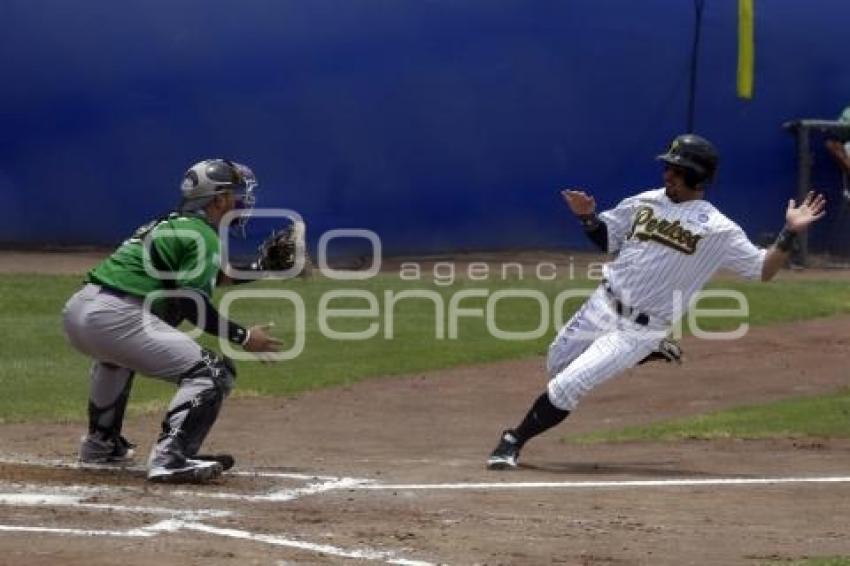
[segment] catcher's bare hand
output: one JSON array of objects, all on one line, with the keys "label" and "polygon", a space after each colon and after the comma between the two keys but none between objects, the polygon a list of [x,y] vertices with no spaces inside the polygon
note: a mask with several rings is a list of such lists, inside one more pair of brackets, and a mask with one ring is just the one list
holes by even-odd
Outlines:
[{"label": "catcher's bare hand", "polygon": [[793,232],[798,233],[805,231],[810,225],[821,218],[825,215],[826,199],[823,194],[817,194],[813,191],[810,191],[798,207],[794,199],[790,199],[786,213],[786,225],[787,229]]},{"label": "catcher's bare hand", "polygon": [[568,189],[561,191],[562,198],[573,213],[578,216],[585,216],[592,215],[596,209],[596,205],[594,197],[581,190],[572,190]]},{"label": "catcher's bare hand", "polygon": [[261,325],[256,325],[249,328],[249,336],[243,347],[245,351],[258,353],[271,352],[280,352],[283,342],[275,338],[268,333],[268,329],[272,328],[275,325],[272,323]]}]

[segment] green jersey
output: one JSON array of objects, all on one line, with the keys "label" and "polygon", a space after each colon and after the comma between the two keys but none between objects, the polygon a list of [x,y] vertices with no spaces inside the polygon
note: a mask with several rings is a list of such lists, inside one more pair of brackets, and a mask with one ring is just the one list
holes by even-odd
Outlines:
[{"label": "green jersey", "polygon": [[188,288],[198,290],[211,297],[220,267],[220,242],[217,233],[203,217],[173,213],[167,217],[153,221],[141,227],[110,256],[88,273],[86,280],[142,297],[151,292],[172,288]]}]

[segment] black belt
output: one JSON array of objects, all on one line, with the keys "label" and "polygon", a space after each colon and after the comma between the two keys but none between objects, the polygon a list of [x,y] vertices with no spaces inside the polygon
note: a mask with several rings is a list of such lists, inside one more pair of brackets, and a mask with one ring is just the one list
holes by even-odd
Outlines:
[{"label": "black belt", "polygon": [[125,298],[130,297],[135,298],[139,298],[138,296],[124,291],[116,288],[105,286],[101,284],[97,284],[100,288],[100,292],[116,297],[121,298]]},{"label": "black belt", "polygon": [[637,311],[633,308],[623,304],[616,296],[611,288],[606,285],[605,290],[612,304],[618,315],[629,319],[642,326],[647,326],[650,321],[650,316],[645,313]]}]

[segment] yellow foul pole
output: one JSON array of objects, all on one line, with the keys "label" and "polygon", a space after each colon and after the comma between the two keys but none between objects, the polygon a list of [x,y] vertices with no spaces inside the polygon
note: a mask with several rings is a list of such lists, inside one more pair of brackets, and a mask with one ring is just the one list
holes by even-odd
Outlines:
[{"label": "yellow foul pole", "polygon": [[754,69],[754,0],[739,0],[738,7],[738,56],[737,79],[737,95],[744,99],[751,99],[753,95]]}]

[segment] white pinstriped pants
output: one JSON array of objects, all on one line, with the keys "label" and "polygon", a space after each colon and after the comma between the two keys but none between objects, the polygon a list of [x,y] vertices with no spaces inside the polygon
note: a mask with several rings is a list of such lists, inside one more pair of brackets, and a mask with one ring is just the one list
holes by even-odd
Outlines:
[{"label": "white pinstriped pants", "polygon": [[559,409],[573,411],[584,396],[596,387],[634,366],[658,347],[659,343],[668,334],[668,324],[651,321],[649,326],[643,326],[618,315],[608,299],[604,286],[600,286],[559,332],[550,346],[547,361],[547,369],[550,379],[548,386],[549,400]]}]

